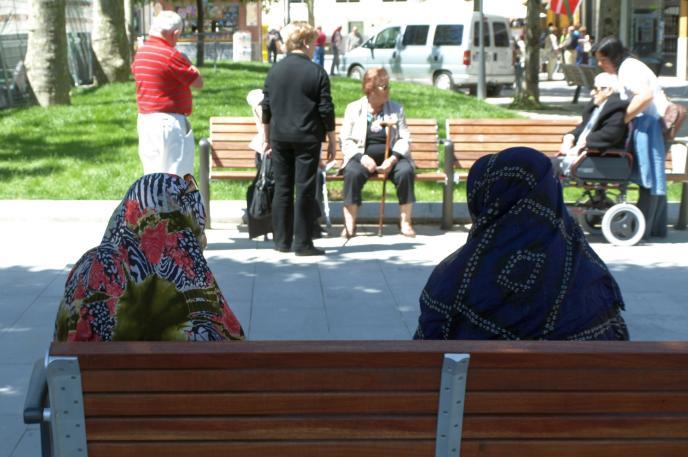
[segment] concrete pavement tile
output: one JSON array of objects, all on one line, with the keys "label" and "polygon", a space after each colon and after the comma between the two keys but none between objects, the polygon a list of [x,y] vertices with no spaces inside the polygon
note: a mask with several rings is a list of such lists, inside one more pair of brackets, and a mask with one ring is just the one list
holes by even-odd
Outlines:
[{"label": "concrete pavement tile", "polygon": [[358,325],[342,325],[336,324],[331,327],[330,331],[331,339],[341,340],[409,340],[412,336],[407,327],[401,321],[397,322],[388,322],[390,321],[377,322],[363,321]]},{"label": "concrete pavement tile", "polygon": [[33,366],[35,360],[27,360],[26,363],[13,365],[9,364],[0,364],[0,422],[3,415],[10,414],[22,414],[23,407],[25,396]]},{"label": "concrete pavement tile", "polygon": [[308,310],[290,309],[283,307],[275,309],[256,307],[252,313],[249,340],[309,340],[328,339],[329,333],[327,320],[324,309],[318,310]]},{"label": "concrete pavement tile", "polygon": [[19,442],[11,456],[12,457],[36,457],[41,455],[40,429],[36,426],[27,427]]},{"label": "concrete pavement tile", "polygon": [[0,339],[2,349],[0,352],[0,365],[5,364],[22,364],[31,363],[45,354],[52,339],[54,329],[54,325],[48,326],[37,326],[13,327],[3,330],[4,335]]},{"label": "concrete pavement tile", "polygon": [[[23,422],[21,414],[0,414],[0,457],[12,457],[20,440],[26,429],[26,425]],[[39,453],[34,455],[40,455],[40,451]]]}]

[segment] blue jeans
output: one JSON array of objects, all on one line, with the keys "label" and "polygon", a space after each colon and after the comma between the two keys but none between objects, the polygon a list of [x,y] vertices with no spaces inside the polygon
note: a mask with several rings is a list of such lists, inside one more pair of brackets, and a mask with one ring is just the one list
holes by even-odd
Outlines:
[{"label": "blue jeans", "polygon": [[325,52],[324,47],[320,46],[316,46],[313,58],[313,61],[323,67],[324,67],[324,56]]}]

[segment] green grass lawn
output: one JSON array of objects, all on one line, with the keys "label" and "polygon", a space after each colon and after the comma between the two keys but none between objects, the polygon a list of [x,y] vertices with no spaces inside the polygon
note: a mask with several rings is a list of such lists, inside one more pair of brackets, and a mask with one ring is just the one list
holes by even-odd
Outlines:
[{"label": "green grass lawn", "polygon": [[[44,109],[37,106],[0,111],[0,183],[0,199],[120,199],[130,184],[142,174],[137,149],[135,86],[133,82],[106,85],[100,88],[73,89],[71,106]],[[262,87],[269,65],[253,63],[221,63],[215,68],[211,65],[202,69],[206,87],[194,93],[194,114],[190,117],[197,140],[208,135],[209,117],[218,115],[251,116],[245,97],[250,90]],[[517,116],[514,112],[482,102],[460,93],[441,91],[429,86],[393,81],[391,97],[404,105],[408,118],[436,118],[440,126],[440,136],[444,137],[444,123],[447,118],[512,118]],[[342,117],[347,104],[361,96],[360,82],[340,77],[332,77],[332,92],[338,117]],[[213,182],[212,189],[213,199],[244,199],[246,182]],[[441,185],[432,183],[417,183],[416,193],[419,201],[442,201]],[[365,188],[364,199],[379,200],[380,183],[368,183]],[[465,186],[462,182],[455,190],[455,201],[465,201]],[[678,189],[673,189],[669,199],[679,199]],[[339,189],[342,183],[331,183],[332,189]],[[388,186],[389,196],[394,195],[393,186]]]}]

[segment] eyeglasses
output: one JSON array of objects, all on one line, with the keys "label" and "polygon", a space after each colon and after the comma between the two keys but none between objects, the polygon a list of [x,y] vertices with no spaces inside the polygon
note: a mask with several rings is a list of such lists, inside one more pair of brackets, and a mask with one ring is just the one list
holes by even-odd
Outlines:
[{"label": "eyeglasses", "polygon": [[386,85],[379,86],[375,86],[375,89],[381,91],[385,91],[389,90],[389,84],[384,84]]}]

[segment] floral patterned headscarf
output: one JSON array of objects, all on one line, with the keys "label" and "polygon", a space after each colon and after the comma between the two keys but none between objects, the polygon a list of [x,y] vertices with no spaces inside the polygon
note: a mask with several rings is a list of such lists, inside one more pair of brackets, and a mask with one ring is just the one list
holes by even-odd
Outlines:
[{"label": "floral patterned headscarf", "polygon": [[55,341],[167,340],[210,341],[243,339],[243,331],[221,292],[201,251],[204,242],[205,212],[201,196],[193,183],[173,174],[150,174],[142,177],[131,186],[122,202],[114,211],[100,245],[84,254],[67,277],[64,296],[57,313]]}]

